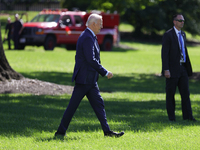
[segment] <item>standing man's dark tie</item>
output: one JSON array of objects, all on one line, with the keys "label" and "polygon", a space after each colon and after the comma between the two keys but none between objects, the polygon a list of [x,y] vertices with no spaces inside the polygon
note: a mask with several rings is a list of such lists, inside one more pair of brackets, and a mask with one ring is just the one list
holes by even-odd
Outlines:
[{"label": "standing man's dark tie", "polygon": [[179,33],[179,40],[181,47],[181,53],[182,51],[181,56],[181,60],[182,58],[185,63],[186,59],[185,53],[184,44],[182,38],[181,32],[177,32]]}]

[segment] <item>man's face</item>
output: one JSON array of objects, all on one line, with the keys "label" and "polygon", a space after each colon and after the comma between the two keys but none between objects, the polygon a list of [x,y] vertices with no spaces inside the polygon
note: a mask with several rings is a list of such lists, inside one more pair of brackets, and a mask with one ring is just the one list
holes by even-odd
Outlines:
[{"label": "man's face", "polygon": [[174,26],[179,30],[181,30],[181,29],[184,25],[184,21],[185,21],[183,16],[182,15],[178,15],[174,21],[172,22],[174,22]]},{"label": "man's face", "polygon": [[101,28],[103,28],[103,23],[102,19],[97,20],[97,23],[95,23],[95,29],[94,33],[97,34],[100,32]]}]

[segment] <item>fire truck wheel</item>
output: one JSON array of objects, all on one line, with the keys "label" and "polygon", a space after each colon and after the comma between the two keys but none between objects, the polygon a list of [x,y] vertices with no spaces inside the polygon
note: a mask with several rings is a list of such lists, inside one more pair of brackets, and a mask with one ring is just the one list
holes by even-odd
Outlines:
[{"label": "fire truck wheel", "polygon": [[108,38],[105,38],[102,45],[101,44],[101,49],[104,51],[111,51],[113,46],[113,44],[112,39],[107,37]]},{"label": "fire truck wheel", "polygon": [[53,50],[55,48],[56,44],[56,39],[52,36],[48,36],[45,41],[44,44],[44,49],[47,50]]}]

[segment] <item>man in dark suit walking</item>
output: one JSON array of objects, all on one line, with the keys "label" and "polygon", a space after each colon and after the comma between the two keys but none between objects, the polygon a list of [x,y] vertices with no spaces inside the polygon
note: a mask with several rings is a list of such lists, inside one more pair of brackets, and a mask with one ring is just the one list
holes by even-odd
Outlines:
[{"label": "man in dark suit walking", "polygon": [[186,36],[185,32],[181,31],[181,29],[184,25],[184,18],[182,14],[176,14],[173,18],[174,27],[169,30],[165,33],[163,37],[162,48],[162,74],[165,76],[166,80],[166,106],[169,120],[171,121],[175,121],[175,97],[174,99],[175,94],[177,85],[181,96],[182,111],[183,119],[185,120],[189,120],[196,121],[192,115],[192,111],[190,99],[189,85],[188,80],[188,76],[192,76],[192,69],[187,49],[186,44]]},{"label": "man in dark suit walking", "polygon": [[111,136],[118,137],[123,136],[124,132],[119,133],[111,131],[107,122],[103,98],[101,97],[97,82],[99,74],[102,76],[107,76],[108,79],[112,78],[113,74],[105,69],[100,63],[100,49],[97,41],[96,36],[100,31],[102,27],[102,16],[95,14],[91,14],[88,19],[86,24],[87,28],[82,33],[79,38],[77,42],[76,48],[75,65],[72,80],[73,82],[75,79],[75,86],[69,103],[67,108],[64,113],[63,117],[56,133],[55,134],[56,137],[61,136],[65,136],[66,131],[73,116],[80,103],[84,96],[88,96],[87,97],[96,115],[100,122],[105,136]]}]

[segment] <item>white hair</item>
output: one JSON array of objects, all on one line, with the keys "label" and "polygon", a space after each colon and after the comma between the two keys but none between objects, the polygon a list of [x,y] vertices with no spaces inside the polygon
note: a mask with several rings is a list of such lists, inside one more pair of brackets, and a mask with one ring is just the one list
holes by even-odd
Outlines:
[{"label": "white hair", "polygon": [[102,19],[102,16],[97,14],[91,14],[88,18],[87,23],[86,21],[86,26],[90,25],[92,22],[98,23],[97,22],[97,20]]},{"label": "white hair", "polygon": [[15,14],[15,17],[18,18],[20,16],[17,14]]}]

